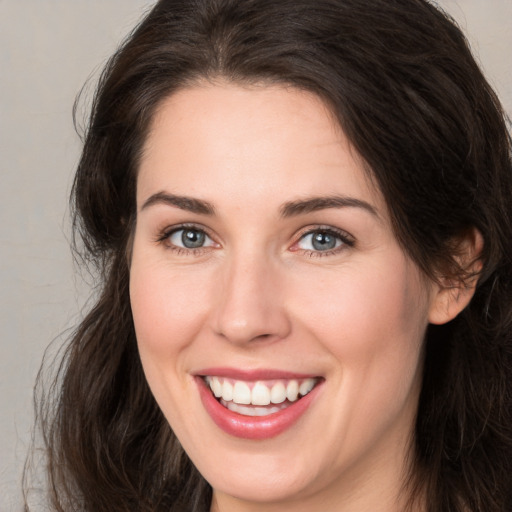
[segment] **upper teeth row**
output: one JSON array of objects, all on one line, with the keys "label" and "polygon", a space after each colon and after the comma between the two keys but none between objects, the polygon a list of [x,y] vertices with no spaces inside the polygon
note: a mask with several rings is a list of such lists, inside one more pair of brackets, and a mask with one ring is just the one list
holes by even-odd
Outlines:
[{"label": "upper teeth row", "polygon": [[299,395],[303,396],[309,393],[315,385],[317,379],[309,378],[299,381],[300,380],[272,381],[274,382],[271,386],[263,381],[256,381],[252,386],[252,390],[248,382],[242,381],[225,379],[214,376],[207,376],[205,380],[216,397],[228,402],[232,401],[238,404],[249,404],[263,406],[271,403],[276,404],[282,403],[287,399],[292,402],[298,399]]}]

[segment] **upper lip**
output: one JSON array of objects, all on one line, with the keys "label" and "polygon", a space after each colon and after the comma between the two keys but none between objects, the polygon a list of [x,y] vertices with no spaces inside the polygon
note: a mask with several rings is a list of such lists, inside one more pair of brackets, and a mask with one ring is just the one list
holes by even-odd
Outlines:
[{"label": "upper lip", "polygon": [[212,367],[201,369],[194,373],[198,376],[204,377],[207,376],[214,376],[230,378],[237,380],[249,381],[287,379],[299,379],[316,378],[320,375],[309,373],[302,373],[284,370],[274,369],[244,369],[228,367]]}]

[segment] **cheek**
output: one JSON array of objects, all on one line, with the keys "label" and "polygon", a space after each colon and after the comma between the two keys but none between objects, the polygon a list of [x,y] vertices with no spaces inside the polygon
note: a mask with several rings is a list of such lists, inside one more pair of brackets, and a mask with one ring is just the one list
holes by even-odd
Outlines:
[{"label": "cheek", "polygon": [[192,383],[186,370],[189,366],[190,349],[204,321],[205,307],[209,290],[205,285],[205,278],[196,272],[194,276],[183,270],[172,269],[165,260],[155,261],[134,249],[130,275],[130,299],[139,353],[147,382],[157,402],[170,423],[179,433],[182,417],[186,417],[186,413],[182,410],[185,405],[182,398],[189,393]]},{"label": "cheek", "polygon": [[165,259],[156,261],[153,255],[148,256],[142,251],[137,251],[135,246],[130,273],[130,299],[139,353],[147,382],[157,402],[170,423],[177,433],[183,430],[182,419],[187,417],[183,397],[190,393],[191,381],[188,374],[190,348],[199,330],[204,323],[205,305],[209,302],[207,297],[210,292],[206,284],[205,277],[196,272],[192,275],[185,270],[176,270],[169,266]]},{"label": "cheek", "polygon": [[173,356],[193,339],[196,331],[200,329],[205,314],[205,310],[210,292],[207,278],[199,272],[182,271],[171,269],[164,262],[146,263],[135,258],[132,264],[130,280],[130,295],[132,311],[137,337],[141,352],[148,351],[156,353],[162,356],[168,355]]},{"label": "cheek", "polygon": [[[301,316],[311,319],[308,323],[320,332],[325,332],[325,339],[346,340],[346,348],[356,350],[370,344],[376,347],[392,347],[401,341],[417,339],[426,326],[428,315],[428,296],[417,269],[398,251],[375,264],[354,264],[333,272],[322,279],[313,278],[301,284],[309,292],[301,294],[302,310]],[[337,341],[335,347],[341,346]]]},{"label": "cheek", "polygon": [[416,271],[407,264],[397,265],[395,260],[387,273],[385,267],[364,266],[364,272],[358,272],[356,266],[344,270],[324,283],[311,281],[308,285],[309,293],[303,303],[300,315],[303,328],[329,352],[333,370],[328,377],[333,384],[331,402],[337,404],[335,412],[330,408],[322,418],[325,435],[339,440],[339,450],[350,458],[387,437],[385,433],[399,430],[396,439],[406,438],[416,410],[421,379],[421,359],[424,333],[427,323],[427,295]]},{"label": "cheek", "polygon": [[303,328],[323,344],[341,369],[343,383],[350,380],[352,386],[366,390],[373,386],[376,394],[406,391],[416,375],[422,350],[424,334],[428,321],[428,294],[416,268],[398,253],[380,261],[378,265],[349,265],[324,280],[312,279],[303,285],[309,291],[296,303],[300,311],[296,316],[301,319]]}]

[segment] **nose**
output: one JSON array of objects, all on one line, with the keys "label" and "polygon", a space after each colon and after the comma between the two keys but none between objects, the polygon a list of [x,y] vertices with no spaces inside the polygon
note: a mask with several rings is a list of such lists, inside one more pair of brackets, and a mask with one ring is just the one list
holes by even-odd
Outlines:
[{"label": "nose", "polygon": [[286,312],[283,300],[283,280],[282,271],[274,264],[263,257],[254,256],[248,257],[233,258],[226,262],[221,276],[219,294],[215,304],[213,328],[216,333],[232,343],[239,344],[244,344],[255,341],[273,341],[285,338],[291,330],[290,320]]}]

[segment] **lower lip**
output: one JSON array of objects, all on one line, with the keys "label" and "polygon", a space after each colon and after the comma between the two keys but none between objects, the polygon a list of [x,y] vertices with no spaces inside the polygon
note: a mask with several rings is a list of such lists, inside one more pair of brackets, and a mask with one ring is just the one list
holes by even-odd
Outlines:
[{"label": "lower lip", "polygon": [[265,416],[245,416],[232,411],[221,405],[213,395],[201,377],[196,377],[202,403],[212,419],[218,427],[228,434],[240,438],[256,440],[269,439],[278,435],[294,425],[306,411],[316,395],[321,385],[320,383],[309,393],[289,406],[275,413]]}]

